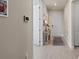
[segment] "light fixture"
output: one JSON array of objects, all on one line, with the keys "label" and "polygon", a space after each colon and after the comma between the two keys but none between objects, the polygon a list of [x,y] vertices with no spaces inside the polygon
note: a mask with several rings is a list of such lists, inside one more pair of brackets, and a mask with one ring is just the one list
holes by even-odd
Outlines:
[{"label": "light fixture", "polygon": [[55,6],[58,4],[54,3],[54,7]]},{"label": "light fixture", "polygon": [[47,24],[48,23],[45,19],[45,23]]}]

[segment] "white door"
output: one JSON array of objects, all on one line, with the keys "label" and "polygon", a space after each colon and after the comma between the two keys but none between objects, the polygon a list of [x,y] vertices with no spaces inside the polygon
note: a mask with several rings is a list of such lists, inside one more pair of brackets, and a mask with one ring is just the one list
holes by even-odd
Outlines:
[{"label": "white door", "polygon": [[75,45],[75,46],[79,46],[79,3],[75,3],[74,5],[73,3],[72,10],[72,15],[73,13],[72,17],[73,23],[73,27],[74,31],[73,29],[74,35],[74,39],[75,43],[74,41]]},{"label": "white door", "polygon": [[39,5],[35,5],[37,6],[33,6],[33,44],[36,45],[40,45],[39,32]]}]

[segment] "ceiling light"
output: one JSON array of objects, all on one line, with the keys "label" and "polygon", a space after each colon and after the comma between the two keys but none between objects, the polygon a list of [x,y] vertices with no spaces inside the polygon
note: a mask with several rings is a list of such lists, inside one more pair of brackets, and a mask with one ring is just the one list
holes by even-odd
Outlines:
[{"label": "ceiling light", "polygon": [[55,6],[58,4],[54,3],[54,7]]}]

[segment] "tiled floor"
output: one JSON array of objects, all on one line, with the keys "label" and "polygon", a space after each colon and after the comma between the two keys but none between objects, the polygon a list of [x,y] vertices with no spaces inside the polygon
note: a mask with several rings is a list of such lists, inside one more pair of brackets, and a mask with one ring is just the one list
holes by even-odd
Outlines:
[{"label": "tiled floor", "polygon": [[34,54],[34,59],[78,59],[79,53],[79,48],[73,49],[71,49],[66,46],[54,46],[50,44],[51,45],[41,46],[43,47],[38,47],[34,46],[34,53],[33,56]]}]

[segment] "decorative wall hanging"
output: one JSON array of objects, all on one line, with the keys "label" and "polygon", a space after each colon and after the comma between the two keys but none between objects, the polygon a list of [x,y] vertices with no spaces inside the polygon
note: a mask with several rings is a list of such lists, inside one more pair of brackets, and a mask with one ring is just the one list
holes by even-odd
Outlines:
[{"label": "decorative wall hanging", "polygon": [[8,17],[8,0],[0,0],[0,16],[7,17]]}]

